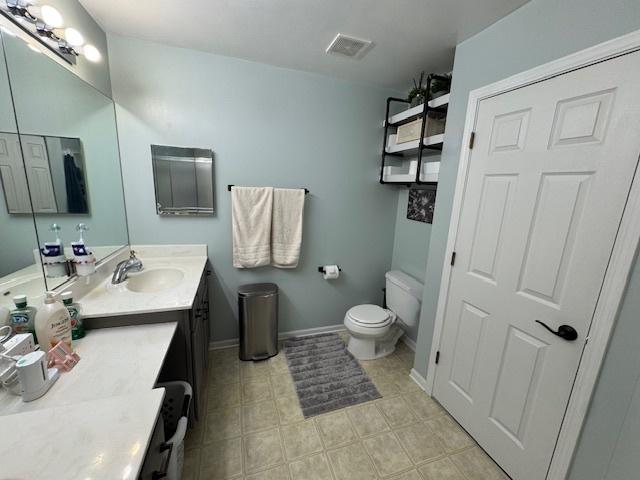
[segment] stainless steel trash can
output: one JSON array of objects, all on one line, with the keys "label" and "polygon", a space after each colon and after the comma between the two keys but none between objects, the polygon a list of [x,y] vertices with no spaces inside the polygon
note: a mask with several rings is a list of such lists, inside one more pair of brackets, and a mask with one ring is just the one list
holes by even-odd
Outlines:
[{"label": "stainless steel trash can", "polygon": [[278,286],[273,283],[244,284],[238,288],[238,297],[240,340],[240,347],[239,356],[241,360],[262,360],[277,355],[278,351]]}]

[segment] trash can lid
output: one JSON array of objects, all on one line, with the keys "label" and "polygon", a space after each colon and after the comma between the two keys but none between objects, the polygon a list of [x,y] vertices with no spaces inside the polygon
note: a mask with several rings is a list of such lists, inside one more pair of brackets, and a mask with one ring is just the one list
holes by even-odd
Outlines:
[{"label": "trash can lid", "polygon": [[272,294],[278,294],[278,286],[273,283],[257,283],[255,284],[250,284],[242,285],[238,287],[238,296],[254,296]]}]

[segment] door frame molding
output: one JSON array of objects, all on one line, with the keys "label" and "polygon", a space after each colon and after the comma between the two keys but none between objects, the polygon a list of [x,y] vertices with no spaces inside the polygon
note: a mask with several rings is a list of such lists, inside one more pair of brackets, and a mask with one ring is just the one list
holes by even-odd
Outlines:
[{"label": "door frame molding", "polygon": [[[640,240],[640,168],[636,168],[632,183],[601,290],[569,400],[547,476],[547,480],[563,480],[567,477],[591,398],[617,317]],[[442,336],[451,272],[450,258],[455,246],[464,196],[470,157],[469,139],[475,128],[480,101],[635,51],[640,50],[640,30],[628,34],[569,55],[472,91],[469,95],[452,210],[435,320],[433,335],[425,385],[427,393],[433,394],[436,367],[435,360]]]}]

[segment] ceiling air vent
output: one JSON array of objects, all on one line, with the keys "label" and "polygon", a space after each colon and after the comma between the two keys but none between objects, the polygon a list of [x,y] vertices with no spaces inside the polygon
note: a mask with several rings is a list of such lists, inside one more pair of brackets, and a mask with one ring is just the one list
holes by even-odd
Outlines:
[{"label": "ceiling air vent", "polygon": [[326,53],[331,53],[358,59],[362,58],[372,46],[372,41],[360,39],[338,33],[326,50]]}]

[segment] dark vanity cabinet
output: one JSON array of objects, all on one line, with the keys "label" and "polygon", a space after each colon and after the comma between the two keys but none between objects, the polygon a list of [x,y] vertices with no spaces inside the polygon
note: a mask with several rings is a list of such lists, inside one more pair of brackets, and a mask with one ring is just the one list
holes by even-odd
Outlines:
[{"label": "dark vanity cabinet", "polygon": [[201,277],[191,310],[168,311],[153,313],[125,315],[109,317],[84,319],[86,328],[100,328],[168,322],[177,322],[178,325],[157,380],[158,383],[179,380],[187,381],[192,387],[194,396],[190,413],[190,419],[193,423],[202,417],[205,407],[204,402],[207,379],[206,373],[208,362],[208,350],[210,334],[210,308],[208,290],[208,278],[209,272],[206,268]]},{"label": "dark vanity cabinet", "polygon": [[192,309],[188,312],[190,328],[190,336],[189,340],[190,350],[191,379],[189,382],[195,392],[194,407],[196,418],[200,418],[206,407],[203,402],[206,397],[207,379],[206,375],[208,364],[208,354],[210,334],[209,311],[208,276],[206,273],[202,278],[196,294]]},{"label": "dark vanity cabinet", "polygon": [[158,379],[158,383],[176,380],[186,380],[191,384],[194,394],[191,412],[192,421],[201,418],[206,407],[204,404],[205,392],[207,381],[206,373],[208,364],[208,353],[210,333],[210,324],[209,319],[210,313],[208,287],[208,270],[202,275],[191,310],[158,313],[151,316],[157,316],[156,324],[162,316],[163,321],[178,321],[178,327]]}]

